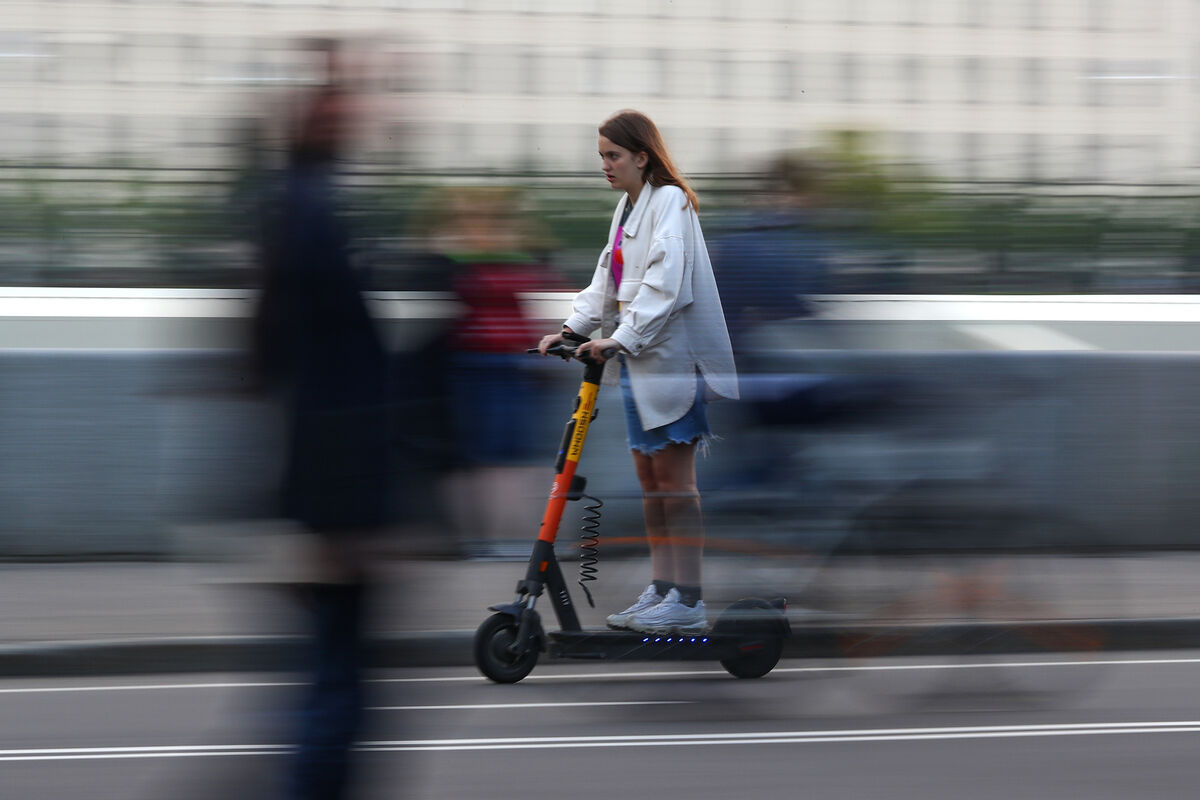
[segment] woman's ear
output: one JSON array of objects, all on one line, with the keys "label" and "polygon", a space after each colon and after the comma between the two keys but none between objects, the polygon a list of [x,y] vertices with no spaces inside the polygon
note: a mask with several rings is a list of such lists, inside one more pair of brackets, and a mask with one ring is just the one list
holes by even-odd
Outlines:
[{"label": "woman's ear", "polygon": [[649,161],[649,154],[645,151],[641,151],[635,157],[635,165],[639,170],[645,169]]}]

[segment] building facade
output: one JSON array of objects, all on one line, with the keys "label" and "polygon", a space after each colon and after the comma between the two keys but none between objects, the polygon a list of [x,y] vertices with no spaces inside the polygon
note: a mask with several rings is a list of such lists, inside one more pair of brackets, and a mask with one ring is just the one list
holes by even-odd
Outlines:
[{"label": "building facade", "polygon": [[369,51],[373,121],[365,142],[376,160],[420,170],[577,172],[596,168],[595,127],[612,110],[639,107],[658,120],[681,164],[692,174],[751,171],[774,151],[817,145],[833,130],[865,130],[880,155],[946,177],[966,179],[1150,182],[1190,180],[1200,160],[1196,69],[1198,0],[472,0],[9,0],[0,21],[0,160],[9,163],[124,163],[184,167],[224,165],[240,132],[284,93],[315,78],[295,42],[313,34],[350,37]]}]

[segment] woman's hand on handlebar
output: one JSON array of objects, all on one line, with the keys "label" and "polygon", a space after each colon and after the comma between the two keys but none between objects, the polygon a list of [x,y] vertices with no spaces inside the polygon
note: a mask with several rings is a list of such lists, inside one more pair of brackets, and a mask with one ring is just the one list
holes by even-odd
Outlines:
[{"label": "woman's hand on handlebar", "polygon": [[620,351],[620,344],[613,338],[603,338],[589,341],[582,344],[576,350],[576,358],[590,357],[595,363],[603,363]]},{"label": "woman's hand on handlebar", "polygon": [[550,334],[542,338],[537,349],[539,353],[544,356],[547,355],[547,351],[551,348],[557,345],[563,341],[564,337],[562,331],[554,334]]}]

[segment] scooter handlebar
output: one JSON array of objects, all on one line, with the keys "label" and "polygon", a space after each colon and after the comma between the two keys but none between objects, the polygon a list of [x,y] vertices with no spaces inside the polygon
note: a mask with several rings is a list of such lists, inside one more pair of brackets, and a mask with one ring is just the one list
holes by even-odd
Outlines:
[{"label": "scooter handlebar", "polygon": [[[551,356],[559,356],[565,360],[569,360],[575,356],[578,345],[571,346],[563,342],[547,349],[546,355]],[[614,347],[609,347],[601,351],[601,356],[606,360],[613,358],[618,354],[618,348]],[[525,351],[529,354],[540,354],[539,348],[530,348]],[[577,344],[591,340],[584,339]]]}]

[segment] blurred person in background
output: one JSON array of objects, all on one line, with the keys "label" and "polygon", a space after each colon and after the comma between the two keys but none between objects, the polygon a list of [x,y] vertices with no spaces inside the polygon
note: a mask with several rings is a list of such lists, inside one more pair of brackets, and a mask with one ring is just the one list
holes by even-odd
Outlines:
[{"label": "blurred person in background", "polygon": [[819,310],[811,298],[830,292],[832,260],[838,244],[830,232],[827,188],[832,173],[829,165],[801,153],[783,152],[769,161],[752,210],[732,220],[712,242],[712,259],[728,321],[731,340],[740,370],[737,436],[749,445],[723,480],[721,489],[766,488],[795,480],[794,474],[779,467],[796,460],[798,443],[794,434],[835,422],[859,421],[889,407],[900,387],[886,376],[811,374],[795,368],[796,329],[786,327],[789,321],[816,318]]},{"label": "blurred person in background", "polygon": [[542,453],[536,431],[541,412],[540,370],[524,351],[537,340],[541,322],[529,318],[522,303],[522,293],[559,288],[560,282],[550,265],[539,263],[530,250],[530,228],[522,215],[521,198],[515,189],[474,187],[444,190],[435,205],[435,248],[446,259],[451,288],[462,307],[456,324],[445,341],[450,353],[448,381],[456,470],[446,481],[447,508],[457,530],[460,546],[470,558],[493,560],[526,559],[529,552],[529,532],[537,528],[540,511],[532,499],[545,481],[542,468],[528,465]]},{"label": "blurred person in background", "polygon": [[280,392],[287,415],[288,439],[282,490],[282,514],[313,534],[305,571],[294,589],[310,638],[310,681],[298,719],[295,753],[286,794],[296,800],[329,800],[346,796],[351,780],[351,748],[362,727],[364,625],[371,586],[369,544],[386,520],[389,489],[386,353],[363,298],[361,280],[349,260],[350,233],[341,218],[334,185],[335,163],[348,138],[355,99],[330,70],[328,82],[300,101],[288,149],[288,161],[273,189],[264,226],[262,289],[255,323],[256,354],[260,370]]},{"label": "blurred person in background", "polygon": [[762,326],[783,319],[810,316],[815,312],[808,296],[826,293],[829,276],[829,241],[814,223],[814,214],[820,203],[820,168],[811,161],[795,154],[781,154],[769,163],[756,208],[741,218],[715,239],[711,248],[712,260],[725,310],[731,341],[739,362],[753,351],[752,336]]},{"label": "blurred person in background", "polygon": [[636,111],[622,111],[600,125],[598,144],[604,173],[611,187],[621,193],[592,283],[575,297],[572,316],[564,322],[562,331],[543,337],[538,348],[543,353],[563,340],[564,333],[586,335],[600,327],[601,338],[581,345],[577,353],[604,362],[603,351],[615,347],[620,354],[606,370],[604,382],[612,384],[619,371],[634,464],[643,495],[643,509],[651,559],[651,582],[631,606],[606,618],[611,627],[644,631],[700,631],[708,627],[702,594],[703,522],[695,475],[695,456],[698,445],[711,436],[704,407],[708,399],[738,397],[734,360],[721,304],[698,217],[698,199],[673,163],[658,129],[648,117]]},{"label": "blurred person in background", "polygon": [[[804,504],[804,512],[821,513],[824,509],[801,499],[800,480],[811,486],[820,480],[820,468],[813,468],[805,452],[811,436],[835,426],[877,422],[902,399],[903,385],[887,375],[811,373],[796,366],[805,346],[823,348],[830,331],[822,331],[814,296],[830,293],[832,263],[838,244],[832,232],[833,219],[845,210],[832,209],[829,189],[837,167],[798,152],[783,152],[769,161],[750,211],[733,218],[712,242],[713,264],[738,362],[740,399],[732,423],[743,446],[719,478],[718,512],[744,504],[746,492],[751,498],[783,494]],[[819,487],[804,496],[825,505],[832,503],[833,488]],[[792,506],[756,503],[756,511],[795,516]]]}]

